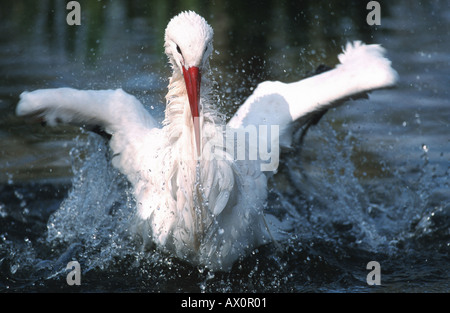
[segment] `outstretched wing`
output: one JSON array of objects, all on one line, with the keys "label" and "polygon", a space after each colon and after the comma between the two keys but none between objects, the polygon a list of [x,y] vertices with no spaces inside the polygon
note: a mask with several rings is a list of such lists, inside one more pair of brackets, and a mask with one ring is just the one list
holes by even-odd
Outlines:
[{"label": "outstretched wing", "polygon": [[43,121],[52,126],[62,123],[83,126],[89,129],[101,129],[111,136],[110,145],[114,154],[113,165],[126,175],[131,182],[135,183],[143,162],[148,159],[149,155],[158,148],[158,144],[161,140],[159,134],[160,130],[157,123],[150,114],[138,100],[121,89],[113,90],[78,90],[70,88],[59,88],[55,89],[43,89],[30,92],[22,92],[16,111],[17,116],[37,116]]},{"label": "outstretched wing", "polygon": [[51,126],[54,126],[61,123],[92,127],[98,126],[103,128],[107,133],[112,134],[132,123],[137,123],[152,128],[158,125],[139,101],[134,97],[128,94],[121,89],[113,90],[78,90],[70,88],[59,88],[55,89],[42,89],[31,92],[23,92],[20,96],[20,100],[16,109],[17,116],[38,116]]},{"label": "outstretched wing", "polygon": [[287,147],[291,146],[292,128],[292,122],[298,120],[306,124],[316,112],[336,106],[342,103],[342,99],[355,95],[377,89],[388,87],[394,85],[399,77],[396,72],[391,66],[391,62],[384,56],[385,50],[379,45],[366,45],[358,41],[353,43],[348,43],[343,53],[338,56],[340,63],[333,69],[317,75],[292,83],[284,83],[276,81],[267,81],[259,84],[253,93],[238,110],[227,125],[232,128],[241,128],[251,125],[278,125],[280,136],[279,140],[280,146]]}]

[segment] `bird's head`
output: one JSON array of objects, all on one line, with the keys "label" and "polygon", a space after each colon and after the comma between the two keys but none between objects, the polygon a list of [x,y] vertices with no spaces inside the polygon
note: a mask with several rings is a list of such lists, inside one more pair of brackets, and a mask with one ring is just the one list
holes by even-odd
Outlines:
[{"label": "bird's head", "polygon": [[213,34],[213,30],[203,17],[191,11],[187,11],[179,14],[172,18],[165,31],[165,51],[172,65],[174,70],[183,73],[183,68],[187,70],[192,67],[196,67],[201,70],[204,69],[208,59],[213,49],[212,44]]},{"label": "bird's head", "polygon": [[198,154],[200,155],[199,107],[201,78],[202,70],[205,70],[210,55],[213,49],[212,45],[213,31],[211,27],[204,18],[191,11],[183,12],[172,18],[167,27],[165,33],[165,51],[173,68],[174,72],[182,74],[184,78],[193,120]]}]

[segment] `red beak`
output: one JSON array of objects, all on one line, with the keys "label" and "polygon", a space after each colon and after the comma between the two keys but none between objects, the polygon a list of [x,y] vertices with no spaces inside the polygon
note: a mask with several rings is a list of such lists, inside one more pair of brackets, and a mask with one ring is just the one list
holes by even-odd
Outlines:
[{"label": "red beak", "polygon": [[201,80],[201,75],[198,67],[190,67],[187,71],[183,65],[183,73],[185,81],[191,112],[193,120],[194,129],[195,135],[195,139],[197,150],[197,155],[200,156],[201,148],[200,144],[201,142],[200,132],[199,115],[200,88]]}]

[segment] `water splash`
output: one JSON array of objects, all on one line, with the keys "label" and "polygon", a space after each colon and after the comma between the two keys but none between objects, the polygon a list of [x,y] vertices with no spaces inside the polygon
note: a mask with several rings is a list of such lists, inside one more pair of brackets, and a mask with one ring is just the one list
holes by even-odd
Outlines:
[{"label": "water splash", "polygon": [[[372,253],[383,253],[391,256],[400,253],[405,241],[412,237],[411,228],[414,220],[428,216],[433,200],[433,194],[439,193],[438,207],[442,209],[443,188],[448,187],[448,168],[437,170],[435,165],[430,164],[427,157],[429,146],[423,145],[423,164],[418,165],[419,177],[415,180],[413,175],[381,155],[372,156],[371,167],[375,164],[377,168],[367,168],[360,164],[359,158],[369,158],[368,152],[364,152],[364,145],[350,131],[340,127],[335,130],[332,119],[325,118],[311,134],[304,147],[300,147],[294,152],[289,153],[285,165],[280,172],[280,177],[273,178],[272,200],[272,214],[280,216],[280,211],[294,220],[291,232],[296,234],[300,241],[319,240],[332,244],[343,253],[349,248],[355,248]],[[367,177],[370,170],[372,177]]]},{"label": "water splash", "polygon": [[[311,130],[306,139],[311,141],[297,151],[284,156],[285,162],[276,176],[270,180],[271,188],[266,212],[268,222],[279,230],[274,234],[279,244],[278,249],[271,245],[260,247],[247,257],[239,259],[229,273],[212,273],[208,269],[193,266],[155,250],[144,252],[129,228],[135,213],[135,205],[127,180],[111,166],[109,148],[102,138],[92,134],[78,138],[71,154],[74,175],[69,193],[60,206],[48,219],[46,232],[42,238],[24,238],[20,241],[10,239],[9,235],[2,232],[0,254],[0,264],[8,273],[6,281],[0,281],[1,287],[20,281],[24,289],[34,290],[36,284],[61,289],[65,287],[66,264],[74,259],[81,264],[84,288],[98,291],[109,290],[222,292],[312,291],[325,285],[327,290],[340,290],[364,284],[365,268],[358,272],[352,264],[378,260],[399,260],[402,264],[405,253],[420,258],[423,252],[433,248],[433,253],[448,253],[450,221],[447,190],[450,167],[430,160],[428,153],[421,146],[421,163],[414,169],[398,166],[387,158],[374,155],[370,165],[376,165],[376,173],[370,173],[368,168],[361,169],[357,159],[366,156],[363,143],[344,127],[337,127],[331,118],[325,118],[318,127]],[[25,192],[14,190],[21,215],[30,204]],[[7,219],[11,213],[5,208],[1,209]]]},{"label": "water splash", "polygon": [[112,167],[110,151],[105,141],[97,135],[89,134],[87,140],[77,140],[77,146],[71,151],[72,165],[74,176],[71,189],[67,198],[62,202],[61,206],[50,218],[48,222],[47,242],[53,247],[79,245],[83,247],[84,253],[78,256],[84,259],[84,269],[88,270],[98,267],[102,269],[113,263],[115,258],[126,252],[133,244],[132,235],[129,228],[135,213],[134,207],[135,203],[132,197],[125,177]]}]

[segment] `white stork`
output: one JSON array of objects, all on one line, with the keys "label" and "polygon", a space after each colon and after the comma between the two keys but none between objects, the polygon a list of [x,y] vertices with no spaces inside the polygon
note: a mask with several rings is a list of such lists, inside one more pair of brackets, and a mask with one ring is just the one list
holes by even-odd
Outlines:
[{"label": "white stork", "polygon": [[[113,154],[112,163],[131,182],[137,206],[135,229],[143,238],[145,245],[151,245],[194,264],[199,264],[214,270],[229,270],[236,259],[249,253],[257,246],[271,241],[271,236],[264,219],[263,210],[267,196],[267,177],[261,166],[262,160],[236,158],[227,143],[235,139],[225,138],[229,129],[239,130],[251,126],[276,126],[279,136],[267,144],[277,151],[275,145],[290,146],[292,122],[318,111],[338,105],[338,100],[360,93],[394,85],[398,75],[391,67],[391,62],[383,56],[385,50],[378,45],[366,45],[360,42],[349,43],[339,58],[340,63],[332,70],[292,83],[266,81],[260,84],[227,124],[212,101],[210,80],[201,74],[207,72],[212,51],[213,31],[205,19],[193,12],[181,12],[170,21],[165,32],[165,50],[173,69],[166,98],[165,118],[161,126],[137,99],[121,90],[77,90],[69,88],[45,89],[22,93],[16,111],[19,116],[38,115],[50,125],[68,123],[85,126],[99,126],[111,136],[110,144]],[[264,143],[265,137],[259,134],[259,144]]]}]

